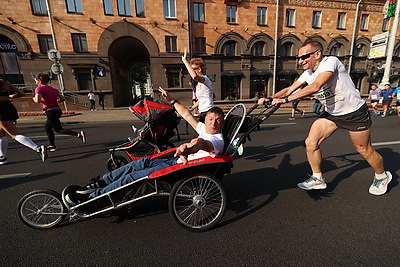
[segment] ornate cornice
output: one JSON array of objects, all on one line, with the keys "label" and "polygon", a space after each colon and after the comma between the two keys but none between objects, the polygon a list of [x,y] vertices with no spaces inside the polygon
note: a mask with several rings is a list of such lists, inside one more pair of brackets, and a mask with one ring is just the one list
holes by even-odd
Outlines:
[{"label": "ornate cornice", "polygon": [[[332,1],[310,0],[286,0],[285,3],[281,3],[281,5],[285,5],[302,6],[307,7],[326,8],[346,10],[355,10],[357,6],[356,2],[351,3],[344,1]],[[361,3],[361,9],[365,11],[381,12],[383,7],[383,3],[370,2],[372,3]],[[257,3],[276,4],[276,0],[247,0],[250,2]]]}]

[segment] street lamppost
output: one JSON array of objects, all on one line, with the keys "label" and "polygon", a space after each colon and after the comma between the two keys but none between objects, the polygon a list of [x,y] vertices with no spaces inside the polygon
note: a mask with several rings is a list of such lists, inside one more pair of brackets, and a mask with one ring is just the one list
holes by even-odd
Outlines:
[{"label": "street lamppost", "polygon": [[354,48],[356,36],[357,24],[358,24],[359,10],[360,2],[361,4],[362,0],[359,0],[356,7],[356,12],[355,17],[353,30],[352,39],[350,50],[350,55],[348,68],[348,72],[350,75],[351,71],[353,58]]},{"label": "street lamppost", "polygon": [[274,56],[274,60],[273,79],[273,94],[277,93],[276,92],[276,88],[277,72],[277,62],[278,44],[278,31],[279,13],[279,0],[277,0],[276,4],[276,8],[275,27],[275,34],[274,49],[275,51]]},{"label": "street lamppost", "polygon": [[385,84],[389,83],[389,80],[391,69],[392,60],[396,38],[397,31],[399,22],[400,4],[397,0],[396,7],[395,16],[393,21],[392,28],[390,32],[388,45],[387,52],[386,62],[385,66],[384,73],[381,84]]},{"label": "street lamppost", "polygon": [[[54,49],[57,50],[57,43],[55,37],[53,24],[50,6],[48,0],[46,0],[47,11],[50,25],[51,33],[52,36]],[[60,87],[61,94],[64,96],[64,85],[62,73],[62,70],[58,69],[60,70],[57,74]],[[68,111],[67,106],[65,100],[64,103],[65,111]],[[54,64],[56,64],[60,65],[62,67],[60,63],[58,62],[59,60]]]}]

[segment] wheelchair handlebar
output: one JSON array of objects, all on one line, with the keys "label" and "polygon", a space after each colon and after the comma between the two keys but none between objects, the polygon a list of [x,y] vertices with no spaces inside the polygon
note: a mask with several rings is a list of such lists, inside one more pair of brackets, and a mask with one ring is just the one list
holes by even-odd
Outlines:
[{"label": "wheelchair handlebar", "polygon": [[[265,109],[266,108],[270,108],[272,105],[272,101],[273,99],[269,97],[265,99],[267,99],[268,100],[264,102]],[[251,107],[246,113],[246,115],[248,115],[258,107],[259,106],[257,103]]]}]

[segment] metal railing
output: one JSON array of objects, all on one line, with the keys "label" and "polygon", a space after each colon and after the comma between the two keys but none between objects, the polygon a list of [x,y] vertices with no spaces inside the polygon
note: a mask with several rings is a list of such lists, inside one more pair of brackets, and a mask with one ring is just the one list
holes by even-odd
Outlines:
[{"label": "metal railing", "polygon": [[34,92],[34,91],[37,86],[36,84],[12,84],[15,86],[21,89],[24,93],[28,94],[32,94],[33,96]]},{"label": "metal railing", "polygon": [[[63,94],[67,102],[70,102],[74,104],[81,105],[88,107],[90,106],[90,104],[86,96],[83,96],[79,94],[64,91],[64,93]],[[36,84],[12,84],[15,86],[21,89],[25,94],[29,94],[33,95],[34,93],[34,91],[37,86]]]},{"label": "metal railing", "polygon": [[88,107],[90,106],[89,102],[87,98],[87,97],[75,93],[69,92],[65,92],[64,90],[64,96],[67,102],[70,102],[74,104],[82,105]]}]

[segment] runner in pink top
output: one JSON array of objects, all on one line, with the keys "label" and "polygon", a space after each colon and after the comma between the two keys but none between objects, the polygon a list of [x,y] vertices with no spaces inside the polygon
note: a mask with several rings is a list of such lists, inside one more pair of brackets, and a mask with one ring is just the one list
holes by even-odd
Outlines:
[{"label": "runner in pink top", "polygon": [[33,101],[41,104],[44,111],[45,111],[47,118],[45,125],[45,130],[47,134],[49,142],[49,147],[48,145],[47,150],[51,151],[55,151],[57,149],[55,143],[55,135],[53,129],[58,133],[72,135],[70,136],[75,136],[82,140],[82,142],[86,142],[86,137],[84,131],[75,132],[75,131],[68,129],[63,129],[60,120],[61,115],[62,117],[62,111],[58,104],[60,102],[64,102],[65,100],[64,96],[56,89],[52,87],[47,85],[50,81],[50,77],[46,74],[41,73],[35,77],[35,81],[38,86],[35,90],[35,96],[33,97]]},{"label": "runner in pink top", "polygon": [[51,110],[59,110],[60,108],[58,105],[58,100],[63,98],[63,97],[58,90],[54,88],[47,85],[40,85],[42,86],[38,86],[35,90],[35,95],[39,94],[42,96],[40,100],[42,100],[40,102],[44,111]]}]

